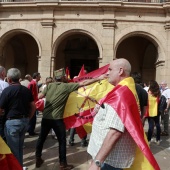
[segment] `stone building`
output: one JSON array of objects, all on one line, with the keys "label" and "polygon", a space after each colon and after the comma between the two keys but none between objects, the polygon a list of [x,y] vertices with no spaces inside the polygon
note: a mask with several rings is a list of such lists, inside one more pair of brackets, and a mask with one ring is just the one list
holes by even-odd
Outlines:
[{"label": "stone building", "polygon": [[53,76],[53,71],[63,67],[69,67],[71,73],[71,77],[76,76],[84,63],[86,70],[91,71],[105,65],[114,58],[125,58],[129,60],[132,65],[132,71],[137,71],[141,73],[143,81],[146,82],[151,79],[155,79],[159,82],[165,79],[170,85],[170,3],[157,0],[131,0],[127,1],[87,0],[74,1],[70,0],[1,0],[0,5],[0,64],[7,68],[16,67],[21,70],[23,76],[28,73],[31,74],[37,71],[41,73],[43,81],[47,76]]}]

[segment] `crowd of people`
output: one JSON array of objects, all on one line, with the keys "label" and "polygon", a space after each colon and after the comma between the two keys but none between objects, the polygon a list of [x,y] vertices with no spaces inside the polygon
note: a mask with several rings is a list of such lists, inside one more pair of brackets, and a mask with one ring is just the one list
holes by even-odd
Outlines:
[{"label": "crowd of people", "polygon": [[[21,74],[20,70],[16,68],[12,68],[7,71],[4,67],[0,66],[0,135],[6,142],[22,167],[23,167],[23,150],[24,140],[26,132],[31,136],[38,136],[35,154],[36,164],[36,168],[40,168],[44,161],[42,158],[42,152],[44,143],[51,129],[56,136],[59,144],[59,162],[61,170],[69,170],[74,168],[73,165],[67,164],[66,149],[66,129],[63,119],[64,109],[70,93],[76,90],[80,87],[85,86],[107,78],[109,83],[115,86],[112,93],[110,93],[96,105],[94,109],[95,115],[92,127],[89,143],[87,143],[86,136],[82,139],[81,146],[88,146],[87,151],[92,157],[92,159],[89,170],[122,170],[125,168],[130,168],[134,162],[137,144],[128,128],[123,116],[128,116],[132,114],[136,114],[134,117],[138,124],[144,126],[147,118],[149,127],[148,126],[147,138],[150,145],[155,134],[156,138],[156,144],[160,145],[161,135],[168,136],[170,104],[170,91],[165,81],[160,83],[160,85],[154,80],[149,81],[148,86],[142,87],[142,81],[140,73],[135,72],[131,73],[131,64],[124,58],[111,61],[107,73],[98,77],[74,83],[68,83],[64,71],[60,75],[56,75],[54,79],[51,77],[47,77],[45,83],[39,88],[38,83],[42,76],[37,72],[32,75],[28,74],[26,75],[24,80],[21,80]],[[44,109],[42,115],[41,125],[39,134],[35,132],[36,122],[36,118],[38,113],[35,104],[38,100],[43,98],[46,100]],[[74,146],[74,140],[75,128],[70,129],[70,138],[69,142],[70,146]],[[129,93],[129,88],[133,98],[130,102],[124,99],[124,95]],[[128,89],[119,90],[123,83],[130,81],[130,84],[125,83]],[[133,113],[130,107],[139,108]],[[126,107],[125,112],[122,113],[120,107]],[[164,127],[161,130],[160,119]],[[154,130],[154,126],[156,126],[156,134]],[[5,77],[7,77],[7,82],[5,81]]]}]

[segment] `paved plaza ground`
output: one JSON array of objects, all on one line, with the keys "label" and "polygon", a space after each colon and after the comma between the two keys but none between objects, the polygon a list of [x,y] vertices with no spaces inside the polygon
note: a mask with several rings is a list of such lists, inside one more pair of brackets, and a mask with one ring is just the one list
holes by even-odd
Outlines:
[{"label": "paved plaza ground", "polygon": [[[44,148],[42,157],[45,161],[43,165],[39,168],[35,168],[35,150],[36,142],[38,137],[35,137],[31,138],[26,135],[24,153],[24,166],[28,167],[28,170],[59,170],[58,149],[58,144],[57,140],[53,139],[50,133],[44,145]],[[80,141],[79,137],[75,134],[75,144],[76,145],[72,146],[67,145],[67,153],[68,163],[73,164],[75,168],[73,169],[76,170],[88,170],[89,164],[91,157],[87,154],[86,149],[88,148],[82,148],[80,145]],[[161,169],[162,170],[170,170],[170,137],[164,137],[164,136],[160,138],[162,140],[159,146],[154,143],[151,143],[151,149]],[[39,132],[40,130],[41,114],[37,117],[37,121],[36,132]],[[145,129],[147,132],[147,122],[145,125]],[[69,138],[69,134],[67,138],[67,144],[69,139]],[[88,136],[88,140],[89,138],[91,136]]]}]

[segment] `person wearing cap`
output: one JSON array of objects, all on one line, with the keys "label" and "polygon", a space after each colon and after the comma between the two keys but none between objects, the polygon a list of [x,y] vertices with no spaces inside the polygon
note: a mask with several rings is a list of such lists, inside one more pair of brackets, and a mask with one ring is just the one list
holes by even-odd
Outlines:
[{"label": "person wearing cap", "polygon": [[168,87],[166,82],[164,81],[162,82],[161,83],[161,89],[162,95],[164,95],[166,97],[167,101],[167,108],[165,110],[163,115],[162,115],[164,127],[164,129],[161,133],[161,136],[167,136],[169,135],[168,131],[169,123],[170,106],[170,89]]},{"label": "person wearing cap", "polygon": [[58,139],[59,145],[59,155],[60,169],[63,170],[68,170],[73,169],[73,165],[71,165],[67,164],[66,151],[66,130],[65,125],[63,120],[63,116],[66,103],[70,93],[76,90],[80,87],[91,84],[104,78],[104,75],[101,76],[97,78],[86,80],[82,82],[74,83],[64,83],[68,81],[67,80],[65,74],[64,69],[60,69],[60,70],[55,71],[55,76],[56,82],[51,83],[39,94],[39,98],[43,98],[44,97],[46,98],[46,102],[45,107],[43,112],[43,116],[41,124],[41,129],[38,140],[36,146],[36,154],[35,152],[36,158],[36,167],[38,168],[43,164],[44,160],[41,158],[42,154],[43,145],[50,130],[53,129]]}]

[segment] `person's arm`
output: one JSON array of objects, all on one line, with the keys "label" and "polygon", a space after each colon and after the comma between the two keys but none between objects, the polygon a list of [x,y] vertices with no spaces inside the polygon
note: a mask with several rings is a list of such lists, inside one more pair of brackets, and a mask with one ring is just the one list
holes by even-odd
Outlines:
[{"label": "person's arm", "polygon": [[45,97],[45,96],[41,91],[38,95],[38,99],[41,99]]},{"label": "person's arm", "polygon": [[30,103],[29,107],[30,105],[29,112],[29,118],[31,119],[33,116],[36,110],[36,107],[34,101],[30,102]]},{"label": "person's arm", "polygon": [[100,76],[95,78],[85,80],[81,82],[78,82],[79,86],[80,87],[92,84],[93,83],[104,79],[108,76],[105,74],[104,74]]},{"label": "person's arm", "polygon": [[165,113],[169,112],[168,111],[169,108],[170,110],[170,98],[168,98],[167,104],[167,108],[165,109]]},{"label": "person's arm", "polygon": [[122,134],[123,133],[115,129],[111,128],[110,129],[104,140],[102,145],[98,153],[95,158],[96,159],[92,161],[90,166],[89,169],[90,170],[99,170],[100,168],[95,164],[95,160],[99,160],[102,164],[103,163],[109,154],[112,150],[119,138],[120,138]]}]

